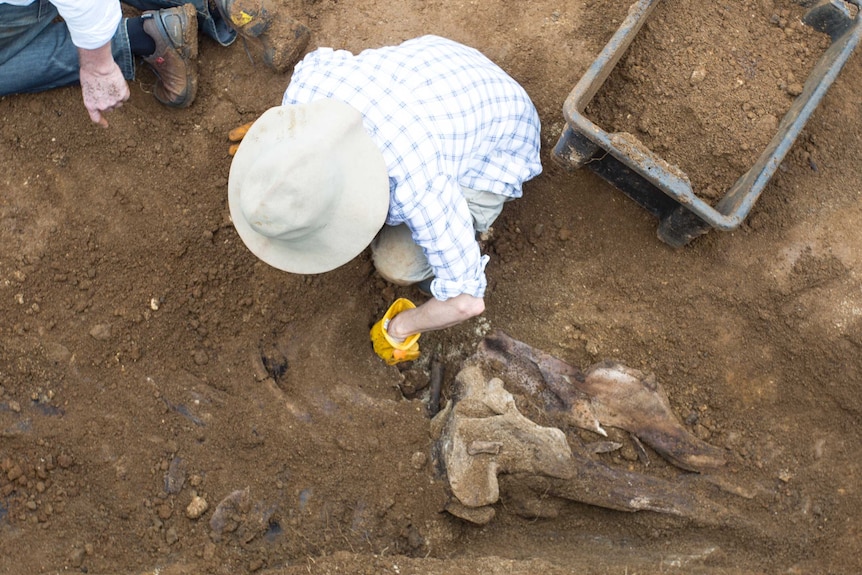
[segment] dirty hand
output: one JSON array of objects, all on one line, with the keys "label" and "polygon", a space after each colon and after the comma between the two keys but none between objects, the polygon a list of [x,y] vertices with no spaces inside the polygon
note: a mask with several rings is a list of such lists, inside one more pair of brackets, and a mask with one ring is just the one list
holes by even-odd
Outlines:
[{"label": "dirty hand", "polygon": [[399,342],[388,334],[387,329],[389,322],[399,313],[416,307],[411,301],[404,298],[399,298],[392,304],[384,315],[371,329],[370,335],[375,353],[389,365],[393,365],[405,361],[411,361],[417,359],[420,354],[418,342],[420,334],[414,334]]},{"label": "dirty hand", "polygon": [[234,156],[242,140],[254,122],[249,122],[231,130],[228,135],[229,141],[234,142],[229,148],[229,155]]},{"label": "dirty hand", "polygon": [[104,114],[122,106],[130,98],[130,90],[121,70],[114,61],[109,50],[111,45],[107,45],[108,49],[87,50],[79,49],[79,60],[80,64],[79,77],[84,104],[92,121],[104,127],[109,126]]}]

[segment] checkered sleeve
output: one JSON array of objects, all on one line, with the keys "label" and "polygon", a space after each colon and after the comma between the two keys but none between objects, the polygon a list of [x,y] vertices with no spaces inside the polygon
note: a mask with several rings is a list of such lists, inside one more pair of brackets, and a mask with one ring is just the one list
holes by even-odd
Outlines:
[{"label": "checkered sleeve", "polygon": [[436,177],[413,179],[411,185],[421,183],[422,189],[405,190],[405,186],[400,187],[394,195],[395,200],[390,208],[390,219],[394,221],[401,220],[412,230],[414,242],[422,248],[435,274],[433,293],[437,299],[445,300],[463,293],[478,297],[483,297],[487,282],[484,271],[489,258],[481,254],[469,210],[460,188],[454,178],[439,173]]}]

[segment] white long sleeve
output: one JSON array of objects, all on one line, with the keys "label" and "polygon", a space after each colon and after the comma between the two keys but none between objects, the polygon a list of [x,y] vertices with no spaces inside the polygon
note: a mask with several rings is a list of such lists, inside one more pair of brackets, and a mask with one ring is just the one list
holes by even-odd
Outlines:
[{"label": "white long sleeve", "polygon": [[[64,20],[69,30],[73,42],[77,47],[85,49],[95,49],[103,46],[112,39],[122,18],[122,10],[119,0],[50,0]],[[23,6],[32,4],[34,0],[2,0],[1,3]]]}]

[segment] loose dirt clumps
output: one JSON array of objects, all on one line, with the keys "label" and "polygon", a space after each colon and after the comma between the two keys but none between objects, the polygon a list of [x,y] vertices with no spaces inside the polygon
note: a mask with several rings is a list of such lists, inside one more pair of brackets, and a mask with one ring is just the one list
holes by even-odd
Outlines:
[{"label": "loose dirt clumps", "polygon": [[801,23],[804,9],[792,0],[774,0],[691,4],[681,0],[665,0],[657,4],[630,46],[585,112],[607,132],[630,132],[650,150],[688,175],[694,193],[711,202],[720,199],[735,181],[751,167],[778,130],[779,122],[802,90],[805,81],[818,58],[829,45],[829,37]]}]

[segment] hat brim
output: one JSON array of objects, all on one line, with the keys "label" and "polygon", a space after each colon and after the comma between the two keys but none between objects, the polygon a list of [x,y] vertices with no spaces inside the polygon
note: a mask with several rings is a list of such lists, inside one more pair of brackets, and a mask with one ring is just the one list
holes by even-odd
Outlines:
[{"label": "hat brim", "polygon": [[342,134],[340,142],[332,142],[321,153],[327,154],[327,161],[338,162],[342,176],[341,193],[333,204],[327,219],[315,232],[298,239],[286,241],[260,234],[247,221],[240,207],[244,174],[251,170],[260,151],[278,146],[286,157],[303,144],[303,139],[292,137],[296,127],[298,106],[280,106],[269,109],[254,123],[243,139],[232,161],[229,179],[229,208],[235,229],[249,250],[266,263],[280,270],[301,274],[323,273],[343,265],[361,253],[371,242],[385,222],[389,204],[389,188],[387,171],[382,153],[363,127],[361,114],[349,105],[339,101],[328,99],[304,105],[300,118],[315,121],[342,122],[349,128]]}]

